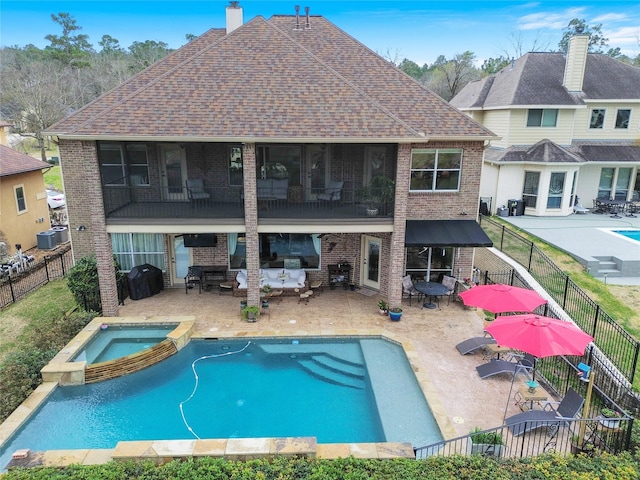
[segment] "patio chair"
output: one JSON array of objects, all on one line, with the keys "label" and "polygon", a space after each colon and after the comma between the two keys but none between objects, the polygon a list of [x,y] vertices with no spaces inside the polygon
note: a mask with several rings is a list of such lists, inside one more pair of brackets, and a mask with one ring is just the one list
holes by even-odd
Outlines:
[{"label": "patio chair", "polygon": [[514,376],[523,372],[526,376],[532,370],[535,364],[535,357],[526,353],[524,357],[515,362],[499,359],[494,359],[484,364],[475,367],[481,379],[485,379],[494,375],[508,373]]},{"label": "patio chair", "polygon": [[447,305],[449,305],[452,297],[456,294],[457,280],[455,277],[444,275],[441,282],[448,290],[448,301]]},{"label": "patio chair", "polygon": [[330,207],[333,207],[333,202],[340,202],[341,198],[341,194],[344,183],[343,181],[329,181],[327,186],[323,193],[319,193],[316,198],[321,201],[329,202]]},{"label": "patio chair", "polygon": [[187,191],[188,199],[193,202],[205,201],[210,198],[210,194],[205,191],[204,187],[204,183],[203,179],[197,178],[199,179],[187,179],[186,182]]},{"label": "patio chair", "polygon": [[[505,423],[512,432],[514,436],[519,436],[525,433],[541,427],[551,427],[554,435],[562,424],[566,424],[579,413],[584,403],[584,399],[574,389],[570,388],[561,402],[545,402],[542,410],[530,410],[512,416],[506,419]],[[556,404],[557,408],[552,407]]]},{"label": "patio chair", "polygon": [[202,291],[202,271],[200,267],[194,266],[189,266],[187,274],[185,277],[185,294],[187,294],[189,289],[193,289],[195,285],[199,285],[198,286],[200,294]]},{"label": "patio chair", "polygon": [[402,278],[403,299],[406,295],[409,299],[410,307],[411,305],[411,300],[413,296],[417,296],[419,302],[423,295],[423,294],[414,287],[413,282],[410,275],[407,275]]},{"label": "patio chair", "polygon": [[495,339],[488,336],[483,337],[473,337],[466,340],[456,345],[456,349],[460,352],[461,355],[465,355],[473,352],[478,349],[482,348],[486,345],[496,343]]}]

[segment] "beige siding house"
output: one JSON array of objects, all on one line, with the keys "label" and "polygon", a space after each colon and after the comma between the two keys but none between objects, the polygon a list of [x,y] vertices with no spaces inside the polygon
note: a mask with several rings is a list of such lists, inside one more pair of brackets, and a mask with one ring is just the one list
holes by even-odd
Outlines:
[{"label": "beige siding house", "polygon": [[468,85],[450,102],[499,136],[485,152],[480,194],[491,206],[492,214],[505,205],[509,209],[510,199],[524,202],[524,214],[538,216],[565,216],[572,213],[577,202],[588,208],[605,201],[617,202],[621,209],[640,201],[640,69],[623,63],[604,55],[587,53],[588,37],[580,34],[570,39],[568,53],[528,53],[494,75]]},{"label": "beige siding house", "polygon": [[51,229],[48,206],[43,174],[43,170],[49,168],[48,164],[27,155],[18,152],[6,146],[0,145],[0,228],[10,252],[15,252],[15,245],[20,244],[23,251],[37,246],[37,233]]},{"label": "beige siding house", "polygon": [[[228,28],[211,30],[49,129],[49,134],[58,136],[75,258],[97,255],[104,315],[117,315],[118,308],[112,260],[114,254],[126,271],[145,262],[162,269],[165,286],[185,288],[184,278],[191,265],[228,277],[235,295],[247,296],[249,304],[257,304],[266,275],[279,270],[275,287],[293,270],[302,272],[300,289],[321,281],[326,287],[349,288],[349,283],[382,292],[393,306],[401,302],[403,274],[436,279],[443,274],[470,277],[475,246],[492,244],[476,223],[483,148],[496,135],[454,108],[321,16],[276,15],[268,19],[258,16],[244,23],[240,6],[230,6]],[[439,255],[428,255],[437,247]]]}]

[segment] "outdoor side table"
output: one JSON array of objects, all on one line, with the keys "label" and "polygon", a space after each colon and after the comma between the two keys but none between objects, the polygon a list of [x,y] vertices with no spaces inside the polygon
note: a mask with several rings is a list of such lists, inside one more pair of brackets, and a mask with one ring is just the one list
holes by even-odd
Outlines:
[{"label": "outdoor side table", "polygon": [[525,385],[520,387],[516,393],[514,397],[516,401],[516,405],[523,411],[532,410],[534,402],[538,403],[547,401],[548,397],[546,391],[539,387],[535,388],[534,392],[529,392],[529,387]]}]

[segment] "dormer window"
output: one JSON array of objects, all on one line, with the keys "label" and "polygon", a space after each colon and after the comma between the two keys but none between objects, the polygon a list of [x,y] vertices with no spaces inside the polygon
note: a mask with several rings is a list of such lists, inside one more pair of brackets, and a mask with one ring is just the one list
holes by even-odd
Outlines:
[{"label": "dormer window", "polygon": [[528,112],[527,123],[527,127],[556,127],[557,121],[558,109],[529,109]]},{"label": "dormer window", "polygon": [[617,129],[628,129],[629,125],[630,115],[631,109],[619,109],[617,111],[615,127]]},{"label": "dormer window", "polygon": [[591,116],[590,125],[590,129],[602,129],[603,127],[605,114],[606,110],[604,109],[592,109]]}]

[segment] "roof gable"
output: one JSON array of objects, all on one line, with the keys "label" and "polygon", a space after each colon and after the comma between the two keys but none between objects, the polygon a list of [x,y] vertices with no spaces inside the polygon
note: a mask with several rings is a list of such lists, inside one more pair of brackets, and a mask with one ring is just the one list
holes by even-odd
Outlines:
[{"label": "roof gable", "polygon": [[567,106],[584,104],[584,99],[601,100],[627,99],[640,101],[640,69],[626,64],[602,54],[588,54],[586,63],[583,87],[583,92],[571,93],[562,85],[565,66],[565,56],[561,53],[528,53],[494,75],[492,83],[489,88],[482,88],[488,83],[486,79],[468,84],[450,103],[459,108],[493,108],[524,105],[552,105]]},{"label": "roof gable", "polygon": [[49,129],[49,133],[71,136],[140,138],[153,136],[248,140],[252,138],[288,139],[302,138],[387,139],[415,139],[434,135],[453,137],[471,136],[487,138],[492,134],[321,17],[313,17],[311,29],[294,32],[285,25],[284,17],[273,17],[270,21],[257,17],[228,35],[215,36],[209,32]]},{"label": "roof gable", "polygon": [[6,146],[0,145],[0,176],[8,176],[40,170],[50,167],[50,165],[42,161],[16,151]]}]

